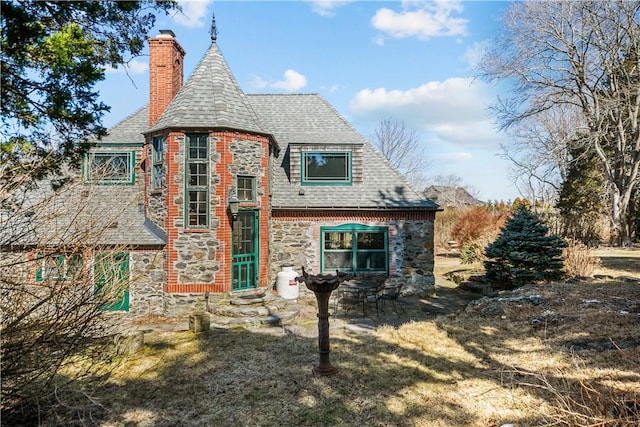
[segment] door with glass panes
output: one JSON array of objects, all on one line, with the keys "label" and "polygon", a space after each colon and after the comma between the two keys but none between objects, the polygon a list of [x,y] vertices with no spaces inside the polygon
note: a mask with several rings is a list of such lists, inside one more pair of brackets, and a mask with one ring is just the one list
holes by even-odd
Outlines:
[{"label": "door with glass panes", "polygon": [[258,241],[259,237],[258,228],[258,211],[240,211],[236,220],[233,221],[232,242],[232,290],[242,290],[256,288],[258,285]]}]

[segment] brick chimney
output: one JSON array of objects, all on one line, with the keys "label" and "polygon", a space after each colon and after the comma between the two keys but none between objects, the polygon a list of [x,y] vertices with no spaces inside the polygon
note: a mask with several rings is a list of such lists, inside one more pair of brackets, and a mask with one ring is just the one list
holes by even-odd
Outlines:
[{"label": "brick chimney", "polygon": [[177,41],[172,30],[161,30],[158,36],[148,39],[150,54],[150,94],[149,117],[149,125],[153,126],[183,85],[183,61],[185,54],[184,50]]}]

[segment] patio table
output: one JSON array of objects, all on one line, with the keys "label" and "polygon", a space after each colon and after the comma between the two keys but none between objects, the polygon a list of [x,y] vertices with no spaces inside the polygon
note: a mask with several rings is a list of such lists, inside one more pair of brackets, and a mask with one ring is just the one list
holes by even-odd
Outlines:
[{"label": "patio table", "polygon": [[376,307],[376,312],[378,312],[378,295],[384,284],[376,281],[350,280],[352,281],[343,282],[340,286],[338,290],[344,293],[347,293],[356,301],[362,302],[363,310],[363,315],[366,316],[366,306],[369,301],[369,298],[373,296]]}]

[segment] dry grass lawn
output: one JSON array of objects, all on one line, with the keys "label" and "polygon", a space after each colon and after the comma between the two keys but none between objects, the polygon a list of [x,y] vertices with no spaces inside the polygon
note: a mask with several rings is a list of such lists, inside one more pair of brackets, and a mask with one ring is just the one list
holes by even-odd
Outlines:
[{"label": "dry grass lawn", "polygon": [[[79,424],[110,426],[495,426],[511,423],[517,426],[563,425],[640,426],[640,283],[631,281],[601,280],[528,286],[509,295],[510,300],[484,300],[463,312],[442,317],[414,317],[397,327],[381,326],[369,334],[349,334],[331,319],[331,361],[340,370],[334,376],[316,377],[311,370],[318,361],[317,338],[313,328],[245,329],[214,330],[196,335],[189,332],[148,334],[144,350],[122,361],[95,396],[92,404],[81,408]],[[602,259],[597,274],[640,277],[640,251],[607,251],[596,254]],[[420,300],[415,301],[415,313],[420,313]],[[447,269],[461,268],[453,262]]]}]

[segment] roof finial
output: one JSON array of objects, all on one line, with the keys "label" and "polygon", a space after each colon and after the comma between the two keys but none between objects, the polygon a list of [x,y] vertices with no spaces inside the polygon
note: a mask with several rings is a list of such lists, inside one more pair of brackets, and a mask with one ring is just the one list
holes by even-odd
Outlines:
[{"label": "roof finial", "polygon": [[217,35],[218,33],[215,18],[215,14],[212,14],[212,20],[210,32],[211,34],[211,41],[215,43],[217,39]]}]

